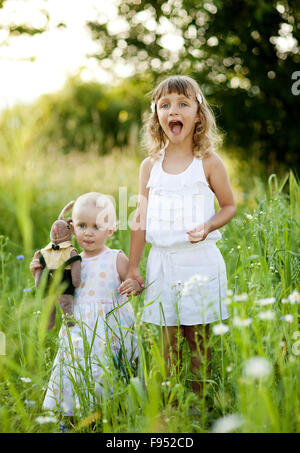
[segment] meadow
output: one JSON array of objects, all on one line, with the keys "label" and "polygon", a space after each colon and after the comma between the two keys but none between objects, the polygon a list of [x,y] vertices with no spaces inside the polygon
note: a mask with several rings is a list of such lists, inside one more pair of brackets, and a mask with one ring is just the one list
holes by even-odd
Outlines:
[{"label": "meadow", "polygon": [[[225,259],[228,277],[227,303],[230,315],[229,320],[212,325],[209,342],[212,352],[212,372],[208,374],[208,364],[204,357],[201,377],[204,384],[203,394],[200,399],[192,392],[188,350],[184,344],[184,362],[180,371],[175,366],[170,376],[166,376],[158,329],[141,323],[143,294],[129,298],[136,315],[136,327],[140,351],[138,370],[128,367],[123,374],[112,368],[106,375],[103,397],[91,410],[79,386],[79,403],[69,432],[105,432],[114,433],[137,432],[199,433],[216,432],[269,433],[294,433],[300,430],[300,394],[299,369],[300,347],[299,302],[300,185],[292,172],[279,176],[266,174],[264,180],[249,174],[247,180],[236,172],[236,165],[223,154],[238,204],[238,210],[234,219],[221,230],[223,236],[218,245]],[[100,157],[94,152],[61,154],[55,148],[51,154],[43,154],[40,149],[26,147],[26,130],[2,136],[0,159],[2,170],[0,185],[1,210],[0,227],[0,432],[59,432],[60,417],[40,410],[57,347],[57,337],[61,322],[58,314],[56,328],[50,332],[46,331],[47,313],[40,290],[36,291],[29,269],[29,264],[34,251],[48,243],[51,224],[67,202],[84,192],[97,191],[113,194],[119,207],[119,187],[125,188],[127,199],[133,201],[138,187],[138,168],[143,156],[138,152],[114,150],[108,155]],[[107,244],[111,247],[129,251],[130,230],[118,230]],[[147,246],[140,267],[144,277],[149,246]],[[82,375],[91,387],[88,364]],[[129,217],[135,208],[133,202],[126,213]]]}]

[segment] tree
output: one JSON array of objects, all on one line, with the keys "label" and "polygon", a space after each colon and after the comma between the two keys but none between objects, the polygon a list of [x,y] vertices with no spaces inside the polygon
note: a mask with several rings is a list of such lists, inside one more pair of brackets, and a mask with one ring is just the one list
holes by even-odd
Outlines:
[{"label": "tree", "polygon": [[[299,3],[295,0],[258,0],[160,0],[153,2],[146,0],[126,0],[118,2],[118,12],[121,22],[119,31],[111,30],[111,21],[88,22],[93,38],[101,44],[101,51],[95,56],[102,62],[114,64],[122,62],[132,66],[134,74],[151,73],[154,83],[163,76],[172,73],[187,73],[196,78],[208,100],[219,107],[217,112],[219,126],[226,132],[225,144],[239,148],[241,157],[247,157],[251,153],[267,164],[270,171],[279,162],[299,170],[300,135],[298,131],[298,114],[299,98],[292,91],[293,80],[300,58],[299,42],[300,34],[300,16]],[[175,52],[166,46],[166,36],[169,32],[181,47]]]},{"label": "tree", "polygon": [[97,151],[100,155],[109,153],[115,148],[123,148],[128,146],[132,149],[138,146],[138,132],[142,125],[141,120],[143,111],[149,107],[149,102],[142,94],[150,90],[149,82],[136,78],[129,80],[125,80],[117,86],[105,86],[95,82],[83,82],[78,75],[68,79],[64,87],[56,92],[42,95],[31,105],[17,105],[2,112],[0,118],[0,130],[6,131],[13,120],[16,130],[25,128],[29,118],[33,120],[27,135],[28,147],[43,149],[43,152],[48,153],[58,149],[65,154],[74,151],[86,152],[90,150]]}]

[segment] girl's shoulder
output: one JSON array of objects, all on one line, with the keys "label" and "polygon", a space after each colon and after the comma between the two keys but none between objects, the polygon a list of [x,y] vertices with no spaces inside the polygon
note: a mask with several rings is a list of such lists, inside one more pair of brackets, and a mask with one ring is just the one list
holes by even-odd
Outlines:
[{"label": "girl's shoulder", "polygon": [[157,161],[155,160],[150,156],[149,156],[146,158],[141,162],[140,169],[142,171],[145,173],[149,173],[150,174],[153,167]]},{"label": "girl's shoulder", "polygon": [[217,162],[222,162],[222,160],[220,156],[215,151],[211,150],[205,154],[202,158],[203,163],[204,163],[207,165],[212,165]]},{"label": "girl's shoulder", "polygon": [[211,150],[203,156],[202,160],[203,168],[207,181],[209,182],[213,171],[217,168],[221,166],[224,166],[223,162],[221,158],[215,151]]},{"label": "girl's shoulder", "polygon": [[156,161],[151,157],[149,156],[143,160],[140,166],[140,176],[139,174],[141,189],[142,187],[145,191],[150,177],[152,169],[157,161]]}]

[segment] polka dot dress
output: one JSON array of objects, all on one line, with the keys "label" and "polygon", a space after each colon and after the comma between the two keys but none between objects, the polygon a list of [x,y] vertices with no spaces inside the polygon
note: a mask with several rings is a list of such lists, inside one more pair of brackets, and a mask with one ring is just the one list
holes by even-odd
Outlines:
[{"label": "polka dot dress", "polygon": [[[82,259],[81,283],[74,296],[74,317],[78,322],[68,330],[63,324],[59,333],[59,349],[54,362],[53,368],[44,402],[43,408],[53,410],[58,409],[66,415],[74,415],[74,405],[78,409],[82,403],[77,396],[85,394],[85,404],[93,405],[102,391],[102,383],[105,371],[111,362],[108,357],[113,358],[115,364],[121,371],[125,364],[130,364],[138,357],[137,343],[134,331],[134,316],[132,308],[126,297],[118,294],[118,288],[121,283],[116,266],[117,256],[120,250],[106,248],[99,255]],[[81,387],[80,392],[76,391],[77,386]]]}]

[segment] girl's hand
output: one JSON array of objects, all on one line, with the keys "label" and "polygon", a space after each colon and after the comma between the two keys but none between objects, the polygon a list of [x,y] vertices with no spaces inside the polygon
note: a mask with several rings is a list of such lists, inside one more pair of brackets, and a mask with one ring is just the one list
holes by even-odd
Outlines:
[{"label": "girl's hand", "polygon": [[207,223],[201,224],[192,230],[188,232],[187,233],[189,237],[189,241],[192,243],[196,243],[205,240],[210,231],[209,225],[208,222]]},{"label": "girl's hand", "polygon": [[36,251],[32,260],[30,264],[30,270],[34,278],[37,269],[42,269],[42,267],[40,263],[38,258],[40,251],[38,251],[40,250]]},{"label": "girl's hand", "polygon": [[128,278],[120,285],[119,290],[120,294],[125,295],[135,295],[140,293],[142,289],[140,285],[136,280],[129,278]]},{"label": "girl's hand", "polygon": [[128,286],[126,282],[128,282],[128,280],[133,280],[137,282],[139,286],[139,288],[138,292],[141,292],[143,289],[145,285],[144,286],[144,282],[141,276],[138,268],[134,268],[136,269],[129,270],[123,283],[120,285],[119,290],[120,294],[122,294],[126,291]]},{"label": "girl's hand", "polygon": [[138,268],[133,268],[135,269],[129,269],[127,274],[126,279],[131,279],[136,280],[139,284],[141,288],[141,292],[144,289],[145,285],[142,277],[141,276]]}]

